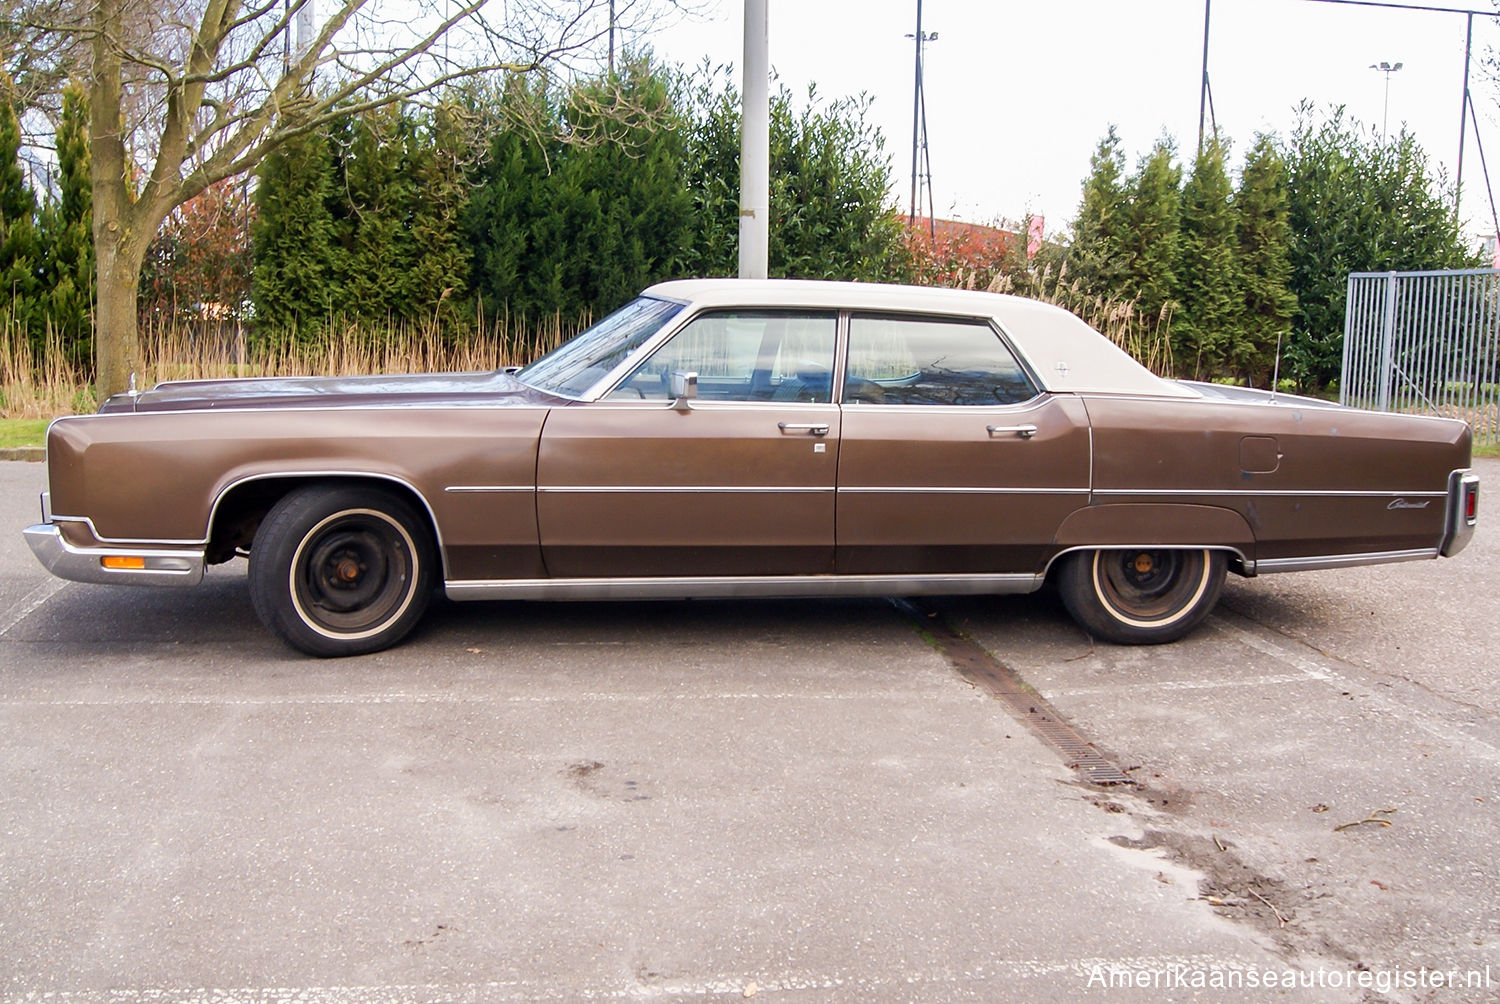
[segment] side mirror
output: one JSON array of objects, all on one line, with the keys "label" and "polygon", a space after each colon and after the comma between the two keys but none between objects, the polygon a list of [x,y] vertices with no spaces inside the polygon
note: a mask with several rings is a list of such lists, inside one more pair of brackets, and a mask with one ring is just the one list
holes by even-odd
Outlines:
[{"label": "side mirror", "polygon": [[698,373],[694,371],[673,371],[669,377],[669,395],[674,399],[672,407],[678,410],[690,410],[691,406],[689,402],[697,396],[697,387]]}]

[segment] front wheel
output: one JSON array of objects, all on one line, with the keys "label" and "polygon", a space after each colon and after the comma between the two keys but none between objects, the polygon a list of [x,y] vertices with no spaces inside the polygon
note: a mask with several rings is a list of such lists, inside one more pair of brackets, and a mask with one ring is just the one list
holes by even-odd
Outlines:
[{"label": "front wheel", "polygon": [[408,503],[387,491],[362,487],[311,486],[292,491],[271,509],[256,532],[249,557],[249,587],[254,608],[268,628],[297,650],[316,656],[345,656],[375,651],[394,645],[412,629],[425,611],[433,587],[436,562],[429,529]]},{"label": "front wheel", "polygon": [[1207,616],[1218,600],[1227,567],[1225,552],[1207,549],[1133,548],[1075,552],[1064,557],[1057,580],[1061,598],[1072,617],[1094,636],[1119,644],[1161,644],[1182,638]]}]

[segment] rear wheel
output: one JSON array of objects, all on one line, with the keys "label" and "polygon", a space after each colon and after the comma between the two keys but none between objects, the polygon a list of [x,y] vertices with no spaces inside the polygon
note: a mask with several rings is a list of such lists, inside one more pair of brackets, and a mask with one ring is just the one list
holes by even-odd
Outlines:
[{"label": "rear wheel", "polygon": [[1059,592],[1068,611],[1091,635],[1120,644],[1159,644],[1182,638],[1207,616],[1216,603],[1224,582],[1227,560],[1224,552],[1207,549],[1132,548],[1076,552],[1065,557],[1058,576]]},{"label": "rear wheel", "polygon": [[256,611],[268,628],[296,649],[315,656],[342,656],[376,651],[395,644],[412,629],[425,611],[434,583],[436,560],[428,526],[406,501],[386,491],[364,487],[311,486],[291,492],[272,508],[257,530],[249,558],[249,588]]}]

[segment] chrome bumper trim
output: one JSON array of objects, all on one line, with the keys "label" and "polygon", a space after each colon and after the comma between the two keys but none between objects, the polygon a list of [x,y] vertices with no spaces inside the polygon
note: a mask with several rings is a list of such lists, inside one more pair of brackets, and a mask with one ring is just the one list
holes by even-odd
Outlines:
[{"label": "chrome bumper trim", "polygon": [[1434,548],[1336,555],[1328,555],[1275,559],[1259,559],[1253,565],[1253,574],[1258,574],[1340,568],[1436,558],[1440,552]]},{"label": "chrome bumper trim", "polygon": [[[56,524],[42,523],[25,528],[23,536],[42,565],[52,574],[64,579],[89,583],[191,586],[201,581],[204,568],[203,551],[118,547],[79,548],[64,540]],[[108,556],[133,556],[143,558],[147,566],[142,569],[120,569],[103,567],[101,559]]]},{"label": "chrome bumper trim", "polygon": [[949,575],[831,575],[584,578],[446,581],[445,594],[452,600],[606,600],[855,597],[1029,593],[1041,587],[1044,577],[1030,574],[957,574]]},{"label": "chrome bumper trim", "polygon": [[1445,535],[1439,550],[1444,557],[1453,557],[1467,546],[1477,523],[1477,511],[1473,520],[1466,517],[1466,499],[1470,490],[1478,492],[1480,477],[1468,469],[1459,469],[1450,473],[1445,524]]}]

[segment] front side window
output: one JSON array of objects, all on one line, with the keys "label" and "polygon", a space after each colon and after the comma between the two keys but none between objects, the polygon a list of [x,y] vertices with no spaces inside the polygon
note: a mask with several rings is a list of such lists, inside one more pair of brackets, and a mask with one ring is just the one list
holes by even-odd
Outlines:
[{"label": "front side window", "polygon": [[556,349],[521,369],[515,376],[527,385],[567,397],[580,397],[684,308],[684,304],[648,297],[639,297]]},{"label": "front side window", "polygon": [[843,397],[844,403],[988,406],[1020,403],[1037,395],[1036,386],[990,324],[981,321],[855,316],[850,321],[848,360]]},{"label": "front side window", "polygon": [[606,396],[611,400],[669,400],[669,378],[673,371],[697,372],[698,399],[709,401],[831,402],[831,378],[837,333],[836,313],[741,311],[711,311],[695,318]]}]

